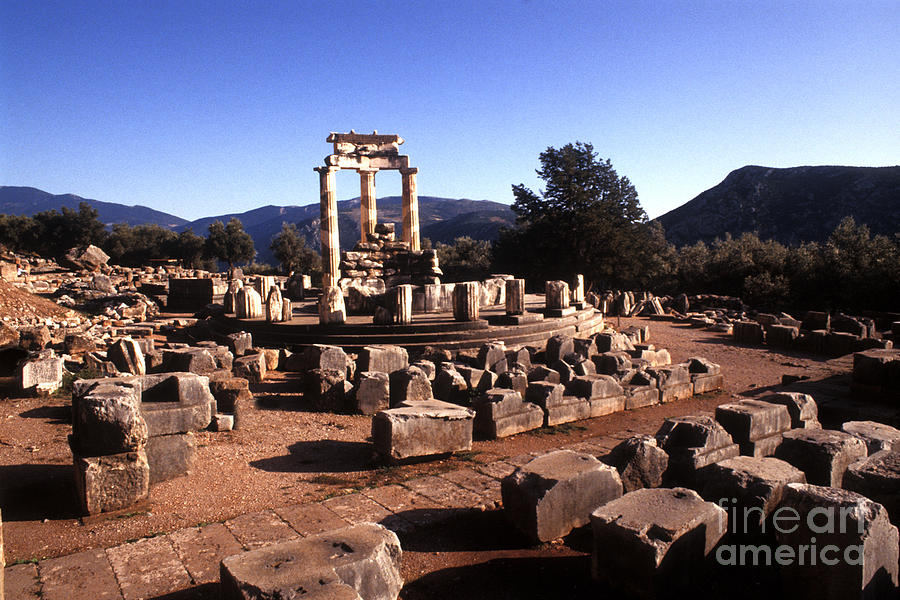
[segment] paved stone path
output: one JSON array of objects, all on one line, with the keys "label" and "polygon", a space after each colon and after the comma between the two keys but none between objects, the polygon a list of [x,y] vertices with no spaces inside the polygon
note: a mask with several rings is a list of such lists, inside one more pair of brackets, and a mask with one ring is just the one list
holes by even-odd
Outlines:
[{"label": "paved stone path", "polygon": [[[500,479],[540,453],[532,453],[438,474],[331,498],[317,503],[294,505],[241,515],[224,522],[188,528],[104,549],[92,549],[66,556],[10,566],[5,569],[5,592],[7,600],[168,600],[218,597],[219,563],[225,557],[276,542],[310,535],[360,522],[379,522],[398,533],[445,520],[463,511],[492,509],[500,505]],[[621,440],[615,437],[598,437],[563,447],[597,455],[605,454]]]}]

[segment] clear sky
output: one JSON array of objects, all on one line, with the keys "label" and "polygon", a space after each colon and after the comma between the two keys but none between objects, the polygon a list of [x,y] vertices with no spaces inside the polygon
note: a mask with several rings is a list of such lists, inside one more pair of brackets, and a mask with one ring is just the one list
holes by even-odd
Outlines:
[{"label": "clear sky", "polygon": [[[332,149],[324,140],[330,131],[397,133],[407,141],[401,149],[419,169],[419,194],[513,202],[510,186],[521,182],[537,190],[538,155],[548,147],[584,140],[634,183],[647,214],[656,217],[720,182],[732,170],[748,164],[780,167],[829,164],[880,166],[900,164],[900,4],[898,0],[646,2],[442,0],[361,2],[136,0],[91,1],[0,0],[0,185],[21,185],[120,203],[145,205],[190,219],[270,205],[302,205],[318,201],[318,175],[312,171]],[[389,171],[376,177],[378,196],[399,195],[400,175]],[[358,175],[343,171],[337,181],[339,200],[359,195]]]}]

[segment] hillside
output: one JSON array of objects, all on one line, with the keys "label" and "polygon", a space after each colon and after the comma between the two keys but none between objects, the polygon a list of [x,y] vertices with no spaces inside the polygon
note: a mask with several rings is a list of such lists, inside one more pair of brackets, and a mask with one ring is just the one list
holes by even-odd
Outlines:
[{"label": "hillside", "polygon": [[125,223],[131,225],[146,224],[156,224],[169,228],[175,228],[188,223],[185,219],[140,205],[132,206],[84,198],[71,194],[55,195],[32,187],[0,186],[0,214],[32,216],[36,213],[51,210],[58,210],[64,206],[76,210],[81,202],[86,202],[97,210],[99,220],[106,224]]},{"label": "hillside", "polygon": [[[196,234],[206,235],[210,224],[217,219],[224,222],[236,216],[253,239],[258,254],[256,261],[274,263],[269,246],[271,240],[281,229],[283,223],[295,223],[311,247],[318,249],[320,242],[320,210],[318,202],[302,206],[281,206],[267,205],[240,213],[231,213],[206,217],[192,221],[142,206],[133,206],[82,198],[73,194],[55,195],[31,187],[1,186],[0,191],[0,214],[33,215],[38,212],[65,207],[76,209],[80,202],[87,202],[98,211],[99,219],[107,225],[123,222],[132,225],[147,223],[160,225],[179,232],[191,227]],[[450,242],[457,237],[463,236],[491,240],[496,239],[500,227],[514,225],[515,216],[509,206],[497,202],[419,196],[420,236],[429,238],[433,242]],[[339,230],[342,248],[349,249],[360,238],[359,221],[360,200],[356,198],[338,202]],[[379,222],[394,222],[399,236],[401,221],[401,198],[396,195],[377,199]]]},{"label": "hillside", "polygon": [[872,232],[891,235],[900,231],[900,167],[859,167],[831,166],[799,167],[778,169],[758,166],[746,166],[730,173],[722,182],[683,205],[657,218],[665,230],[667,239],[678,247],[700,241],[709,242],[730,232],[733,236],[755,231],[764,239],[774,239],[785,244],[795,244],[807,241],[824,241],[840,221],[847,216],[867,225]]}]

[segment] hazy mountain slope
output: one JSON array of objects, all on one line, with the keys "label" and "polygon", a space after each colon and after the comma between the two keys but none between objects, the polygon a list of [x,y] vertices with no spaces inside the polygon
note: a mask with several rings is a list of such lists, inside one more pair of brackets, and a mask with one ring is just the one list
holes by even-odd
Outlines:
[{"label": "hazy mountain slope", "polygon": [[702,240],[709,242],[730,232],[733,236],[755,231],[764,239],[775,239],[787,245],[806,241],[824,241],[844,216],[853,216],[857,222],[864,223],[875,233],[891,234],[900,231],[900,167],[856,167],[834,166],[799,167],[778,169],[756,166],[746,166],[730,173],[722,182],[683,205],[657,218],[665,229],[667,240],[679,246]]},{"label": "hazy mountain slope", "polygon": [[36,213],[53,209],[58,210],[63,206],[76,210],[81,202],[86,202],[98,211],[98,217],[104,224],[123,223],[134,225],[147,223],[160,225],[169,228],[175,228],[187,223],[185,219],[143,206],[127,206],[122,204],[83,198],[72,194],[54,195],[32,187],[0,186],[0,214],[21,215],[32,216]]}]

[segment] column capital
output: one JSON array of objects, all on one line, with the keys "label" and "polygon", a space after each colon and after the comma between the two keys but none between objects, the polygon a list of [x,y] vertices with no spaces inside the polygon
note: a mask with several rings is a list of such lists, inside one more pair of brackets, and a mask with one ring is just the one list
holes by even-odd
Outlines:
[{"label": "column capital", "polygon": [[416,167],[405,167],[407,168],[403,168],[399,169],[400,173],[404,175],[411,174],[417,174],[418,172],[418,168]]},{"label": "column capital", "polygon": [[380,169],[372,167],[366,167],[364,168],[359,168],[355,170],[361,175],[366,174],[376,174]]},{"label": "column capital", "polygon": [[341,167],[333,166],[321,166],[317,167],[314,167],[314,171],[318,172],[321,174],[327,174],[333,172],[339,171]]}]

